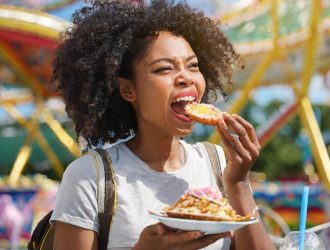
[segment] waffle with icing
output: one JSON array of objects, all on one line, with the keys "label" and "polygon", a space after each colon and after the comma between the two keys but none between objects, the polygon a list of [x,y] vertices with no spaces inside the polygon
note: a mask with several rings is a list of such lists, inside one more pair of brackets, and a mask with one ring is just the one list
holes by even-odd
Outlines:
[{"label": "waffle with icing", "polygon": [[206,188],[202,192],[194,190],[189,190],[184,193],[175,204],[169,207],[165,207],[164,210],[167,216],[171,217],[196,220],[221,221],[231,221],[235,222],[242,221],[246,221],[252,219],[253,217],[252,215],[242,216],[236,213],[236,212],[229,203],[228,199],[221,196],[217,196],[217,197],[213,194],[208,194],[204,195]]},{"label": "waffle with icing", "polygon": [[220,110],[213,105],[209,104],[192,102],[192,103],[187,104],[185,107],[186,115],[188,115],[191,119],[195,121],[203,124],[208,125],[216,126],[218,122],[219,117],[221,117],[222,113]]}]

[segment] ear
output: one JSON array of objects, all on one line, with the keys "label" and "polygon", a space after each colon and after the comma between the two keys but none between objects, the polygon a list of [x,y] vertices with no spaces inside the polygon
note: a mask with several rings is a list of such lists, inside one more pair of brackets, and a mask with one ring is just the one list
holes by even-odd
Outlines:
[{"label": "ear", "polygon": [[135,88],[132,81],[128,79],[122,77],[118,77],[117,81],[117,85],[119,89],[120,94],[123,99],[129,102],[134,102],[136,99],[136,95]]}]

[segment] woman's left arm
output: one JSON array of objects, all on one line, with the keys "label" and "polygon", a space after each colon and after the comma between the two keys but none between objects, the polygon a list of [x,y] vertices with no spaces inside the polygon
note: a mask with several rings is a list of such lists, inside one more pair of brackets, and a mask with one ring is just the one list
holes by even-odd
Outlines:
[{"label": "woman's left arm", "polygon": [[[223,113],[223,119],[219,119],[218,127],[218,131],[226,149],[227,153],[227,164],[223,174],[223,181],[225,189],[228,195],[229,201],[232,206],[239,214],[244,215],[251,214],[256,205],[250,186],[248,176],[251,166],[258,156],[261,148],[259,143],[253,126],[241,117],[237,115],[230,115],[227,113]],[[269,250],[276,249],[273,245],[267,232],[261,221],[258,212],[256,215],[260,222],[242,228],[234,232],[233,239],[232,249],[247,250],[253,249],[254,250],[265,249]],[[234,137],[231,132],[231,130],[237,134]]]}]

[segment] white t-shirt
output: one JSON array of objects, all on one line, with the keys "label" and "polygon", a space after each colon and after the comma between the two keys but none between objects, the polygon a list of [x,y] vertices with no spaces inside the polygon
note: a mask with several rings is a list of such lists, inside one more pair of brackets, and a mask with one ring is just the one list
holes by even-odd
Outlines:
[{"label": "white t-shirt", "polygon": [[[108,149],[112,160],[116,179],[117,205],[110,232],[107,249],[116,250],[123,250],[130,249],[135,245],[139,238],[141,231],[148,225],[157,223],[158,221],[150,217],[147,211],[150,209],[157,210],[161,210],[166,205],[172,205],[184,192],[187,188],[199,188],[203,187],[216,186],[216,182],[206,150],[201,143],[191,145],[182,140],[181,143],[185,149],[186,161],[184,165],[177,171],[169,173],[155,171],[140,159],[123,143],[118,144]],[[60,221],[97,232],[99,227],[98,220],[98,215],[96,173],[95,161],[92,155],[86,154],[70,164],[66,170],[61,183],[57,196],[51,221]],[[230,249],[230,238],[221,239],[205,248],[208,250]],[[226,164],[223,149],[219,146],[217,146],[218,153],[222,169],[222,171]]]}]

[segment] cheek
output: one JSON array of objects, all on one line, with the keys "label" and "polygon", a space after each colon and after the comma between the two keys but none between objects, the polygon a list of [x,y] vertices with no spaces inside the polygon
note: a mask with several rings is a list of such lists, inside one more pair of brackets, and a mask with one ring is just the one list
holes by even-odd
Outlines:
[{"label": "cheek", "polygon": [[141,85],[141,94],[148,98],[159,100],[160,99],[166,98],[170,89],[172,79],[168,77],[159,77],[155,76],[153,77],[149,77],[144,83],[142,87]]},{"label": "cheek", "polygon": [[155,81],[156,79],[153,81],[148,82],[148,84],[143,84],[139,90],[138,97],[138,102],[143,112],[153,112],[158,109],[157,113],[164,106],[164,102],[166,102],[168,87],[166,84],[158,84],[160,83]]},{"label": "cheek", "polygon": [[204,94],[206,87],[206,83],[204,77],[203,80],[201,88]]},{"label": "cheek", "polygon": [[198,81],[199,85],[198,83],[198,89],[200,96],[200,98],[204,95],[206,87],[206,84],[205,79],[202,74],[199,77]]},{"label": "cheek", "polygon": [[[168,86],[165,84],[159,81],[156,80],[158,79],[148,79],[148,81],[144,82],[139,89],[139,94],[138,98],[142,101],[153,100],[153,101],[158,99],[161,98],[168,89]],[[142,100],[145,99],[147,100]]]}]

